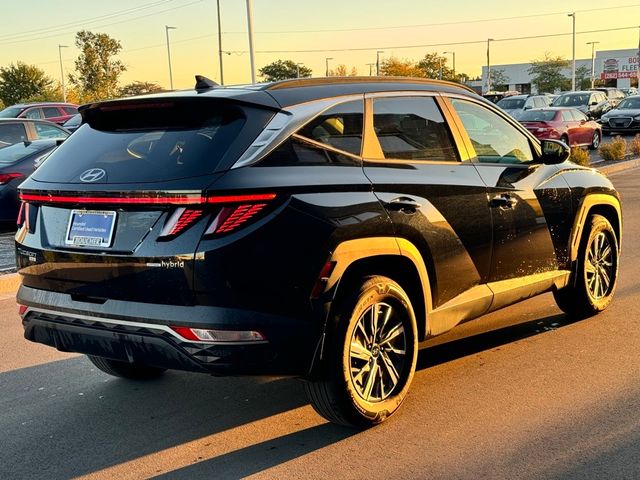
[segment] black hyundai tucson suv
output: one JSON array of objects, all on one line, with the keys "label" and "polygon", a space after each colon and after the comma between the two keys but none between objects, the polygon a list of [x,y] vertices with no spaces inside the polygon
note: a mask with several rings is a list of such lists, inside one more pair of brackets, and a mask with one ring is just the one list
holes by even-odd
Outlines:
[{"label": "black hyundai tucson suv", "polygon": [[241,87],[217,87],[201,79],[195,90],[90,104],[81,108],[82,126],[21,185],[22,211],[16,236],[17,263],[22,282],[17,297],[27,339],[65,351],[85,353],[99,369],[122,378],[147,379],[171,368],[217,374],[282,374],[302,377],[313,408],[332,422],[363,427],[379,423],[398,409],[412,382],[420,343],[466,321],[543,292],[552,291],[560,308],[573,317],[587,317],[608,307],[616,287],[622,223],[619,196],[608,179],[596,171],[569,162],[567,145],[552,140],[540,142],[517,122],[465,87],[431,79],[370,78],[304,79]]}]

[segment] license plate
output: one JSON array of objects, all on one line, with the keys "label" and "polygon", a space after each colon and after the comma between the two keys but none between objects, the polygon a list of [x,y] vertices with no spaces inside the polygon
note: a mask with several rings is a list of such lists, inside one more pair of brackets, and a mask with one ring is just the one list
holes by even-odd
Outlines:
[{"label": "license plate", "polygon": [[116,211],[76,210],[72,210],[70,215],[65,242],[68,245],[94,247],[108,247],[111,245],[116,216]]}]

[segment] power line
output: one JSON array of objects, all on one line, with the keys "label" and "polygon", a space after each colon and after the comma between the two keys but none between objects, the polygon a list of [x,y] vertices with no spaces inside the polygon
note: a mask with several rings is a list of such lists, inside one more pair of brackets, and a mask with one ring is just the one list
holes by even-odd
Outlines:
[{"label": "power line", "polygon": [[[406,45],[384,46],[361,47],[345,48],[323,49],[278,50],[266,50],[256,51],[256,53],[264,54],[283,53],[316,53],[337,52],[360,51],[385,50],[385,49],[392,50],[433,47],[453,46],[479,44],[486,44],[486,37],[485,39],[459,42],[449,42],[429,44]],[[493,41],[500,42],[534,39],[545,38],[549,38],[572,35],[572,31],[565,33],[559,33],[517,37],[497,38]],[[627,30],[637,30],[639,26],[635,25],[634,26],[603,29],[576,32],[576,34],[588,34]],[[228,53],[249,53],[245,50],[237,50]]]},{"label": "power line", "polygon": [[[134,17],[114,22],[94,26],[91,28],[101,28],[116,25],[141,19],[167,12],[190,6],[199,3],[205,0],[194,0],[192,2],[165,9]],[[55,34],[13,41],[0,41],[0,45],[8,45],[28,42],[58,37],[66,33],[75,33],[75,29],[63,32],[59,32]]]},{"label": "power line", "polygon": [[[344,32],[399,29],[417,28],[441,26],[445,26],[482,23],[498,21],[522,19],[561,15],[567,15],[565,10],[560,12],[555,12],[514,16],[506,17],[489,18],[473,20],[466,20],[425,24],[403,25],[379,27],[346,28],[342,29],[294,30],[266,31],[257,31],[254,33],[265,34],[313,33],[329,33]],[[613,6],[579,10],[575,10],[576,13],[583,13],[640,7],[640,4],[636,4]],[[246,34],[246,31],[227,31],[223,34]]]}]

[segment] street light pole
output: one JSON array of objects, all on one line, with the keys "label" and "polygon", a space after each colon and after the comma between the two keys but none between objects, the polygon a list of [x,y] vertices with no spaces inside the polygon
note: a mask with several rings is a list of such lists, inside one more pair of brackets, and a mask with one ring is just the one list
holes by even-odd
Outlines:
[{"label": "street light pole", "polygon": [[573,32],[572,35],[572,67],[571,86],[571,90],[575,92],[576,84],[576,53],[575,55],[576,49],[576,13],[574,12],[567,15],[572,17]]},{"label": "street light pole", "polygon": [[173,90],[172,66],[171,63],[170,45],[169,40],[169,30],[176,29],[176,27],[173,27],[165,25],[166,41],[167,46],[168,64],[169,69],[170,85],[170,89]]},{"label": "street light pole", "polygon": [[585,43],[592,46],[591,64],[592,62],[591,69],[591,86],[592,90],[594,88],[595,78],[595,45],[601,42],[598,41],[594,41],[590,42]]},{"label": "street light pole", "polygon": [[376,65],[375,63],[367,63],[366,65],[370,66],[369,67],[369,76],[372,76],[373,69],[374,68],[372,67]]},{"label": "street light pole", "polygon": [[217,0],[217,23],[218,31],[219,57],[220,79],[220,85],[224,85],[223,64],[222,38],[221,29],[221,19],[220,4],[220,0]]},{"label": "street light pole", "polygon": [[442,57],[440,56],[438,56],[439,62],[439,76],[438,74],[439,80],[442,80],[442,68],[443,70],[442,61]]},{"label": "street light pole", "polygon": [[379,76],[380,74],[380,54],[385,52],[383,51],[378,50],[376,53],[376,76]]},{"label": "street light pole", "polygon": [[64,75],[63,65],[61,53],[61,49],[63,48],[67,48],[68,46],[59,44],[58,46],[59,50],[60,70],[61,74],[61,84],[63,100],[64,104],[67,101],[66,94]]},{"label": "street light pole", "polygon": [[252,4],[252,0],[246,0],[247,15],[248,29],[249,51],[250,57],[251,79],[252,84],[256,84],[255,71],[255,61],[254,57],[253,36],[253,23]]},{"label": "street light pole", "polygon": [[491,73],[490,52],[490,43],[493,39],[489,38],[488,40],[487,38],[487,83],[486,81],[487,87],[487,93],[490,91],[491,87]]},{"label": "street light pole", "polygon": [[297,77],[295,78],[300,78],[300,65],[304,65],[301,63],[296,63],[296,65]]},{"label": "street light pole", "polygon": [[329,77],[329,60],[333,60],[333,57],[326,57],[325,60],[326,65],[326,69],[325,76],[328,77]]},{"label": "street light pole", "polygon": [[456,76],[456,59],[455,61],[456,55],[454,51],[446,51],[448,52],[443,52],[443,54],[451,54],[452,56],[452,62],[453,78],[455,82]]}]

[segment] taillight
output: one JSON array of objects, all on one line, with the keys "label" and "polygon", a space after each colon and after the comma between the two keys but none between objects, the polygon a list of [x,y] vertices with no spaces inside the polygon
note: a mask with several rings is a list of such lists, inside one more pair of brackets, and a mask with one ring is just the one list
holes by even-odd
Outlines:
[{"label": "taillight", "polygon": [[167,221],[159,237],[170,237],[179,234],[192,225],[205,213],[201,210],[182,208],[177,208]]},{"label": "taillight", "polygon": [[0,173],[0,185],[4,185],[17,178],[22,178],[25,176],[24,174],[15,172],[16,173]]},{"label": "taillight", "polygon": [[215,217],[205,233],[205,235],[228,233],[233,231],[245,223],[261,211],[267,204],[265,203],[259,203],[257,204],[245,204],[234,207],[223,207]]},{"label": "taillight", "polygon": [[176,326],[169,327],[186,340],[194,342],[211,343],[240,343],[265,342],[266,338],[262,333],[252,330],[230,330],[208,329],[204,329]]},{"label": "taillight", "polygon": [[16,223],[17,227],[21,227],[23,225],[24,219],[25,202],[21,202],[17,219]]}]

